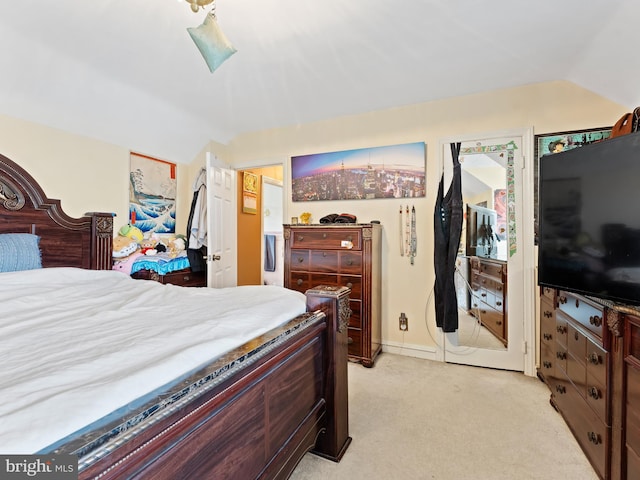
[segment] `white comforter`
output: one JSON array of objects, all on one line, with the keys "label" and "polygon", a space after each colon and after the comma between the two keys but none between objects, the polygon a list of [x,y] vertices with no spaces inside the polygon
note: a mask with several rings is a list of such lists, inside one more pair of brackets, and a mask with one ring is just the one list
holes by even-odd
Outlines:
[{"label": "white comforter", "polygon": [[224,289],[186,288],[132,279],[116,271],[95,271],[67,268],[50,268],[38,270],[0,274],[0,452],[22,454],[34,453],[206,362],[287,321],[305,311],[305,296],[297,292],[274,286],[249,286]]}]

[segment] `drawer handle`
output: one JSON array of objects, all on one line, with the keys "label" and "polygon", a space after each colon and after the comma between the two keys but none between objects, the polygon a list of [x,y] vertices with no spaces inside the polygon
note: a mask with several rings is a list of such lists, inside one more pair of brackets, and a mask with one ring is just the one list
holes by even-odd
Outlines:
[{"label": "drawer handle", "polygon": [[299,286],[302,285],[303,281],[302,279],[298,279],[297,281],[297,285]]},{"label": "drawer handle", "polygon": [[556,353],[556,357],[561,360],[567,359],[566,358],[566,352],[560,351]]},{"label": "drawer handle", "polygon": [[299,263],[303,263],[304,262],[304,258],[302,257],[298,257],[298,261]]},{"label": "drawer handle", "polygon": [[488,312],[485,310],[480,310],[481,314],[485,314]]},{"label": "drawer handle", "polygon": [[325,238],[327,237],[327,234],[325,233],[323,233],[322,237]]},{"label": "drawer handle", "polygon": [[485,293],[481,293],[482,298],[483,297],[486,297],[487,294]]},{"label": "drawer handle", "polygon": [[558,298],[558,302],[561,304],[563,304],[567,303],[567,297],[565,296],[561,296]]},{"label": "drawer handle", "polygon": [[351,289],[353,286],[354,285],[350,282],[349,281],[346,285],[347,287]]},{"label": "drawer handle", "polygon": [[594,352],[592,352],[588,357],[589,364],[590,363],[595,365],[602,364],[602,357],[596,353]]},{"label": "drawer handle", "polygon": [[579,298],[578,300],[576,297],[575,304],[576,308],[579,308],[580,304]]},{"label": "drawer handle", "polygon": [[350,260],[346,263],[350,266],[354,264],[353,260]]},{"label": "drawer handle", "polygon": [[498,306],[502,306],[502,302],[500,301],[496,301],[496,305]]},{"label": "drawer handle", "polygon": [[323,257],[326,257],[327,255],[326,251],[325,253],[324,251],[322,254]]},{"label": "drawer handle", "polygon": [[600,390],[596,387],[590,387],[588,390],[588,395],[592,398],[596,400],[602,398],[602,396]]},{"label": "drawer handle", "polygon": [[482,283],[485,284],[486,283],[486,279],[482,279]]},{"label": "drawer handle", "polygon": [[548,361],[544,361],[543,364],[544,368],[550,368],[552,367],[552,363]]},{"label": "drawer handle", "polygon": [[185,275],[183,278],[184,281],[188,281],[190,280],[190,276],[189,275]]},{"label": "drawer handle", "polygon": [[303,241],[304,237],[301,235],[298,236],[298,241],[301,241],[299,242]]},{"label": "drawer handle", "polygon": [[353,344],[353,339],[352,337],[348,337],[348,344]]},{"label": "drawer handle", "polygon": [[543,336],[544,339],[548,341],[552,340],[552,334],[548,333],[544,333]]},{"label": "drawer handle", "polygon": [[501,326],[502,325],[502,321],[498,321],[497,320],[496,325]]},{"label": "drawer handle", "polygon": [[593,325],[597,327],[600,327],[602,324],[602,319],[600,316],[594,315],[596,316],[590,316],[589,320],[591,325]]},{"label": "drawer handle", "polygon": [[556,331],[561,334],[565,334],[567,331],[567,327],[562,325],[560,325],[556,327]]},{"label": "drawer handle", "polygon": [[348,241],[351,242],[353,241],[353,238],[350,234],[347,238]]},{"label": "drawer handle", "polygon": [[577,342],[579,339],[579,334],[576,330],[576,332],[574,332],[574,338]]},{"label": "drawer handle", "polygon": [[562,385],[556,385],[556,392],[560,394],[565,394],[566,392],[566,387]]},{"label": "drawer handle", "polygon": [[502,291],[502,286],[497,286],[497,291]]},{"label": "drawer handle", "polygon": [[598,434],[594,432],[587,432],[588,440],[595,445],[602,443],[601,436]]},{"label": "drawer handle", "polygon": [[553,314],[551,313],[553,312],[549,311],[545,310],[543,313],[543,316],[547,318],[551,318]]}]

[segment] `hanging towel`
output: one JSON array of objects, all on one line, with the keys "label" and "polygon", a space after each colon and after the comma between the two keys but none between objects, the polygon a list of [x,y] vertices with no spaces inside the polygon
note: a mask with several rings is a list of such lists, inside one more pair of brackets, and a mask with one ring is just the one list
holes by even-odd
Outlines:
[{"label": "hanging towel", "polygon": [[202,168],[195,179],[193,187],[193,195],[187,227],[187,253],[192,271],[197,272],[206,271],[207,241],[207,221],[206,198],[207,193],[206,186],[206,169]]},{"label": "hanging towel", "polygon": [[274,272],[276,269],[276,236],[274,235],[268,234],[264,236],[265,249],[264,256],[264,270],[267,272]]}]

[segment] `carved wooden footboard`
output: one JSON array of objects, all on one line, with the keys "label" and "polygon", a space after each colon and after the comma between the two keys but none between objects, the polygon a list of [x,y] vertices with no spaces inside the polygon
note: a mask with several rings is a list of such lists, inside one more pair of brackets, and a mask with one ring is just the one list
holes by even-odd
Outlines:
[{"label": "carved wooden footboard", "polygon": [[351,440],[348,434],[347,376],[347,348],[346,325],[339,326],[340,303],[348,302],[348,289],[329,291],[318,289],[308,292],[308,304],[317,311],[298,318],[293,322],[304,322],[306,326],[273,347],[252,364],[234,373],[214,388],[178,410],[88,466],[81,464],[80,479],[123,479],[225,479],[288,478],[304,454],[309,450],[335,461],[340,460]]}]

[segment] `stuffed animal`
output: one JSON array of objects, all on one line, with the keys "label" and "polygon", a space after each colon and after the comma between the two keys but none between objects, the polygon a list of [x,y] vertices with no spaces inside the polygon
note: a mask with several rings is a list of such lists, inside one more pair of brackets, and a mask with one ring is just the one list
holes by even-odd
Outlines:
[{"label": "stuffed animal", "polygon": [[127,275],[131,275],[132,267],[133,263],[140,257],[144,255],[140,251],[136,251],[136,252],[120,260],[114,262],[112,268],[114,271],[118,271]]},{"label": "stuffed animal", "polygon": [[169,241],[169,253],[171,257],[176,257],[178,254],[186,249],[186,242],[182,236],[178,236]]},{"label": "stuffed animal", "polygon": [[154,255],[158,252],[156,248],[158,242],[155,238],[152,237],[148,238],[144,238],[140,244],[141,252],[146,255]]},{"label": "stuffed animal", "polygon": [[113,240],[113,246],[112,257],[115,259],[122,259],[129,256],[134,253],[138,250],[138,243],[134,239],[121,235],[117,235]]},{"label": "stuffed animal", "polygon": [[128,237],[134,239],[138,243],[142,242],[144,237],[143,233],[139,228],[134,226],[130,224],[128,224],[121,227],[118,233],[122,236]]}]

